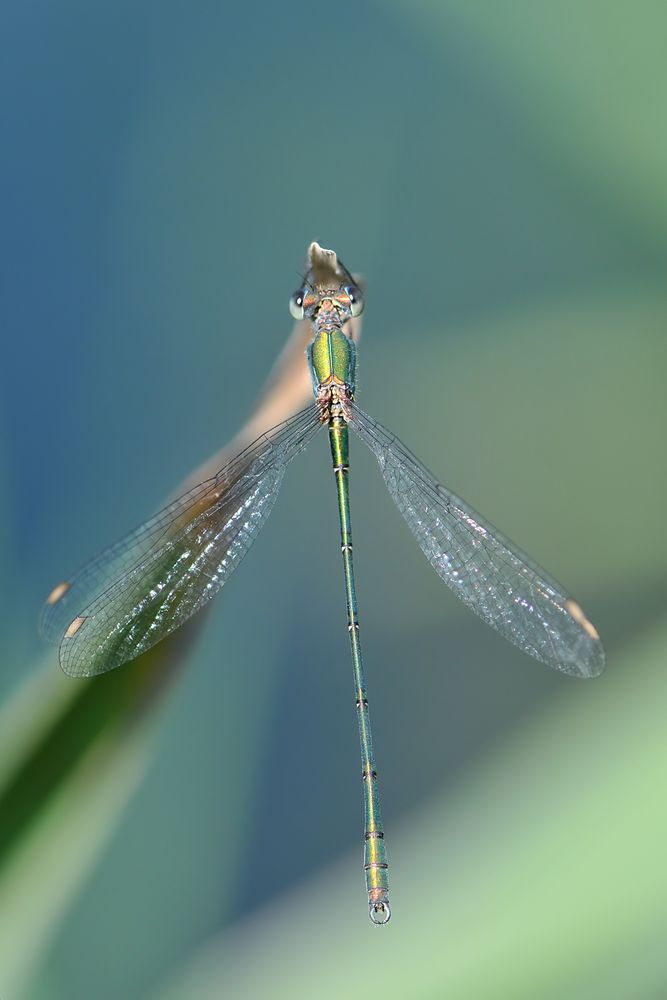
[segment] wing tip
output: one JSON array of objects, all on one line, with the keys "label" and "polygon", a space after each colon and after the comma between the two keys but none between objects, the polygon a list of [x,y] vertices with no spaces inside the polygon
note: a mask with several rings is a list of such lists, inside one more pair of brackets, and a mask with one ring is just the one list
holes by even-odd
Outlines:
[{"label": "wing tip", "polygon": [[554,664],[563,672],[573,677],[581,679],[594,679],[602,674],[606,666],[606,656],[604,646],[599,638],[595,639],[586,634],[581,641],[573,651],[573,655],[565,661],[558,662]]}]

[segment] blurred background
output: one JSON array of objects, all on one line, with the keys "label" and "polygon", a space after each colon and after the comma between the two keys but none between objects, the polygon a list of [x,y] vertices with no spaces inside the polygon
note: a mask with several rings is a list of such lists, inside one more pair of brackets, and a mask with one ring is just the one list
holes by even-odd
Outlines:
[{"label": "blurred background", "polygon": [[[0,995],[7,1000],[368,997],[470,1000],[642,1000],[666,996],[667,579],[665,518],[667,144],[664,115],[666,7],[658,3],[385,2],[247,4],[38,1],[1,8],[2,375],[0,442]],[[93,683],[65,678],[35,632],[40,604],[55,582],[153,511],[197,465],[237,434],[292,326],[286,307],[313,238],[334,249],[368,284],[358,395],[361,405],[393,429],[445,483],[468,500],[574,592],[606,641],[609,669],[598,681],[576,682],[528,659],[459,605],[426,562],[393,506],[371,455],[354,441],[352,484],[359,597],[391,871],[393,921],[380,931],[368,922],[362,871],[362,798],[334,490],[324,437],[293,464],[269,524],[223,595],[180,639]]]}]

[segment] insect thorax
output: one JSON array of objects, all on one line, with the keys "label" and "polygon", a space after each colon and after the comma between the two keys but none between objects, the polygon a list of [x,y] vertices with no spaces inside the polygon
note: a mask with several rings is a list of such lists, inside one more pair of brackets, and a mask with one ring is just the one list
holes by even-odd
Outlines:
[{"label": "insect thorax", "polygon": [[332,382],[341,386],[346,385],[354,391],[356,367],[356,353],[354,344],[343,332],[340,328],[318,331],[308,349],[308,357],[315,393],[320,386]]}]

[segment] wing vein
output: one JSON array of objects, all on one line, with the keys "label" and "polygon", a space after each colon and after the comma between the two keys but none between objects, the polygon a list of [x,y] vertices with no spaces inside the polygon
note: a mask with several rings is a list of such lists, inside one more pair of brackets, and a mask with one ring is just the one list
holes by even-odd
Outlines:
[{"label": "wing vein", "polygon": [[[566,673],[587,677],[600,673],[604,666],[604,649],[594,629],[560,585],[508,539],[462,500],[439,483],[399,439],[353,403],[350,408],[350,424],[375,455],[391,496],[436,572],[468,607],[517,646],[534,657]],[[578,618],[570,610],[573,606],[578,609]]]}]

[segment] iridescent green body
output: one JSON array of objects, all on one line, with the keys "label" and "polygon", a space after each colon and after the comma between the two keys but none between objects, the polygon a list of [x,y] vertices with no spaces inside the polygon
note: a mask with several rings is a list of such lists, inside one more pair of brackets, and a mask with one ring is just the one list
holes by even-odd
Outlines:
[{"label": "iridescent green body", "polygon": [[375,922],[382,923],[389,919],[388,896],[388,869],[375,762],[359,632],[360,628],[353,565],[353,552],[350,511],[348,429],[345,419],[341,415],[329,418],[329,436],[337,490],[348,617],[347,625],[349,633],[353,665],[356,703],[361,749],[365,815],[365,842],[364,863],[370,911],[372,916],[388,916]]},{"label": "iridescent green body", "polygon": [[317,333],[308,350],[309,361],[314,388],[316,395],[319,387],[330,382],[343,386],[348,386],[352,393],[354,392],[356,368],[356,350],[354,344],[339,327],[332,330],[324,329]]},{"label": "iridescent green body", "polygon": [[334,254],[314,244],[310,250],[311,269],[306,280],[311,293],[304,296],[304,308],[314,326],[314,336],[307,352],[315,395],[320,407],[322,422],[327,422],[337,493],[347,609],[347,624],[351,648],[361,753],[365,819],[364,867],[371,919],[378,924],[386,924],[391,914],[388,899],[388,866],[384,839],[377,772],[374,757],[370,719],[359,631],[360,627],[354,574],[349,485],[349,441],[346,407],[354,397],[356,374],[356,351],[354,343],[345,333],[345,324],[350,318],[355,287],[345,284],[345,278],[352,280]]}]

